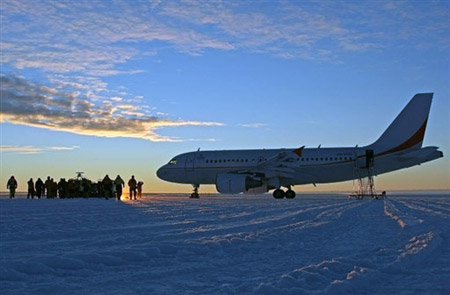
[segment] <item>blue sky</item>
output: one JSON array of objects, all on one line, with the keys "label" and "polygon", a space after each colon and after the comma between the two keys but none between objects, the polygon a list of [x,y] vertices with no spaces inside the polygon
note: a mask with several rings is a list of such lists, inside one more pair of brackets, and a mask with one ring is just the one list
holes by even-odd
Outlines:
[{"label": "blue sky", "polygon": [[[144,181],[146,192],[188,192],[189,186],[165,183],[156,178],[155,170],[176,154],[197,149],[223,149],[334,146],[349,146],[369,144],[379,136],[416,92],[435,92],[424,144],[439,146],[446,156],[450,153],[450,28],[450,2],[446,1],[112,1],[47,2],[2,0],[1,5],[1,182],[5,183],[11,174],[15,174],[23,191],[29,177],[71,177],[81,170],[92,180],[119,173],[125,178],[133,174]],[[447,157],[421,166],[378,177],[377,186],[386,189],[450,189],[450,162]],[[351,190],[352,184],[348,183],[298,187],[297,190]],[[205,192],[216,191],[212,186],[201,189]]]}]

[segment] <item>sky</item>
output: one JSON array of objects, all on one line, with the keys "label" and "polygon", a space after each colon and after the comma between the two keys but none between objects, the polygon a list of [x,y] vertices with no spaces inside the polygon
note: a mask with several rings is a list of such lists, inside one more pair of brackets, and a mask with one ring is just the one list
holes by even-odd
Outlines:
[{"label": "sky", "polygon": [[[126,181],[132,174],[144,182],[144,192],[191,192],[191,186],[164,182],[156,177],[155,171],[177,154],[198,150],[317,147],[348,147],[370,144],[378,138],[415,93],[434,92],[434,97],[424,142],[424,146],[438,146],[444,153],[443,159],[377,177],[376,186],[382,190],[450,189],[450,1],[143,1],[18,1],[2,0],[0,4],[1,56],[1,169],[0,182],[5,184],[11,175],[17,176],[20,190],[25,191],[27,179],[73,177],[78,170],[93,180],[120,174]],[[352,181],[337,184],[296,186],[295,191],[352,190]],[[200,192],[215,192],[215,186],[202,186]]]}]

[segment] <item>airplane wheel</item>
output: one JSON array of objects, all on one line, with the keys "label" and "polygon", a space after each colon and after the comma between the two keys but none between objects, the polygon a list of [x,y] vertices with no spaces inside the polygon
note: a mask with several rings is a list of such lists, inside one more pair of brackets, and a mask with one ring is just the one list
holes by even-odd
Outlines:
[{"label": "airplane wheel", "polygon": [[190,196],[190,198],[199,198],[199,194],[194,192],[194,194],[193,192]]},{"label": "airplane wheel", "polygon": [[275,191],[274,189],[273,196],[273,197],[277,199],[281,199],[285,197],[285,193],[284,191],[280,189],[276,189]]},{"label": "airplane wheel", "polygon": [[295,191],[291,190],[287,190],[289,191],[286,191],[285,196],[286,194],[286,198],[291,199],[295,198],[296,194]]}]

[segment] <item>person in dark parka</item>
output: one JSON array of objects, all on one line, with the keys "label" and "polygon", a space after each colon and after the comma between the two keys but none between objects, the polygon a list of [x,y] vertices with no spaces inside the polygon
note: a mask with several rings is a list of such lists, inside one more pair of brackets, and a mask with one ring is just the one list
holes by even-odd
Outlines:
[{"label": "person in dark parka", "polygon": [[42,194],[43,194],[44,187],[44,183],[43,182],[39,177],[35,184],[35,189],[37,198],[40,199]]},{"label": "person in dark parka", "polygon": [[10,195],[10,199],[15,198],[15,192],[17,188],[18,184],[14,176],[11,176],[7,183],[7,189],[9,189]]},{"label": "person in dark parka", "polygon": [[31,179],[27,182],[28,186],[27,198],[28,200],[31,196],[31,198],[34,199],[35,192],[34,187],[34,182],[32,178],[29,178]]}]

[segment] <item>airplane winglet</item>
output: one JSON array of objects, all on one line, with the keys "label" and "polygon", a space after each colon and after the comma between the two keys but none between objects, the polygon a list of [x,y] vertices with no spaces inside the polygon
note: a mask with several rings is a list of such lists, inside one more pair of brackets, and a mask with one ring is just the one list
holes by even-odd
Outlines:
[{"label": "airplane winglet", "polygon": [[306,147],[304,146],[303,146],[299,148],[294,150],[293,152],[299,157],[303,156],[302,155],[302,150]]}]

